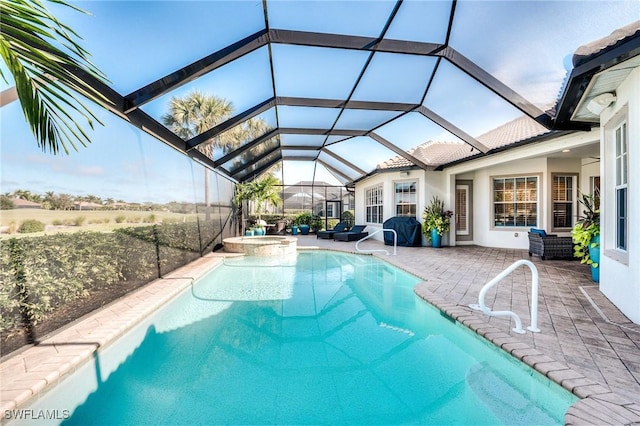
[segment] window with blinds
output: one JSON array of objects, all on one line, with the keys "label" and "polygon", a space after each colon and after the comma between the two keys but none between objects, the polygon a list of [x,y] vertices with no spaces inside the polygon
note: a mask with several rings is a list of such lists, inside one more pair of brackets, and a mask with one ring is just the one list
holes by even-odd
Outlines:
[{"label": "window with blinds", "polygon": [[577,179],[575,175],[554,175],[552,179],[553,228],[572,228],[575,220],[576,215],[575,211],[576,207],[577,191],[576,185]]},{"label": "window with blinds", "polygon": [[395,183],[395,212],[396,216],[404,216],[416,218],[417,204],[417,182],[401,182]]},{"label": "window with blinds", "polygon": [[469,223],[469,185],[456,185],[455,212],[456,235],[469,235],[470,230]]},{"label": "window with blinds", "polygon": [[370,188],[365,191],[365,200],[366,222],[371,223],[383,223],[383,189],[382,185]]},{"label": "window with blinds", "polygon": [[615,183],[616,223],[616,248],[623,250],[627,250],[627,210],[628,202],[627,198],[628,178],[627,125],[624,121],[615,131],[615,147],[616,151],[615,160],[615,167],[616,179]]},{"label": "window with blinds", "polygon": [[533,227],[537,226],[538,192],[538,177],[534,176],[527,176],[523,177],[515,177],[493,178],[493,197],[494,227]]}]

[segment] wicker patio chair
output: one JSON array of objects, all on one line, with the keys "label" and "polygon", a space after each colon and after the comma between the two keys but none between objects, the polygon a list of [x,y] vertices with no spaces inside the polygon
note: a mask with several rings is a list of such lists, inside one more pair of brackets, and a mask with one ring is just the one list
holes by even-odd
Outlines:
[{"label": "wicker patio chair", "polygon": [[528,232],[529,244],[529,254],[530,258],[534,254],[540,256],[542,260],[549,258],[574,258],[574,246],[572,237],[559,237],[554,234],[545,234],[538,232]]}]

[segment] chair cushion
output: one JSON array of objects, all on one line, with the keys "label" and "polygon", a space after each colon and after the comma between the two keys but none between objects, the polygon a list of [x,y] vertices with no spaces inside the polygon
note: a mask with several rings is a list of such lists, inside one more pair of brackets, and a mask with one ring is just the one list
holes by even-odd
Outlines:
[{"label": "chair cushion", "polygon": [[333,231],[340,232],[341,232],[347,229],[348,222],[339,222],[333,229]]},{"label": "chair cushion", "polygon": [[543,229],[532,228],[531,227],[530,232],[533,233],[539,234],[543,238],[547,236],[547,234],[545,230]]}]

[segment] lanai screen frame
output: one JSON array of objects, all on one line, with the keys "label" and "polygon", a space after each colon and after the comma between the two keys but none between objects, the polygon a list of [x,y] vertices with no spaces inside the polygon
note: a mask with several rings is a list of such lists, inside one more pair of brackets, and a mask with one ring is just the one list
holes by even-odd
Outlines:
[{"label": "lanai screen frame", "polygon": [[[241,182],[251,180],[268,170],[275,164],[284,160],[302,160],[320,163],[347,186],[369,174],[345,158],[336,155],[327,148],[330,137],[338,135],[343,138],[368,137],[421,169],[428,170],[436,169],[380,135],[375,130],[409,113],[418,113],[478,151],[475,156],[490,153],[489,148],[442,116],[423,105],[432,83],[442,61],[446,61],[525,115],[549,129],[553,129],[553,117],[540,109],[450,46],[449,41],[458,0],[452,0],[444,43],[434,43],[389,39],[385,35],[404,1],[396,1],[378,37],[369,37],[274,28],[270,26],[267,0],[262,0],[265,28],[125,95],[92,79],[89,75],[78,75],[102,93],[109,102],[106,106],[110,111],[151,135],[207,167],[218,171],[235,181]],[[265,46],[268,50],[273,96],[264,100],[189,140],[183,140],[150,115],[144,112],[140,107],[190,82]],[[278,95],[274,78],[272,46],[280,44],[341,49],[366,52],[368,56],[348,96],[340,99],[282,96]],[[418,103],[410,103],[355,100],[351,98],[374,55],[379,52],[434,57],[436,64]],[[277,126],[265,134],[215,160],[207,156],[197,148],[222,133],[271,109],[275,110]],[[323,128],[281,127],[278,121],[278,106],[333,108],[338,110],[338,116],[332,126]],[[399,112],[398,116],[372,128],[362,129],[336,127],[339,118],[346,109]],[[324,136],[324,142],[316,146],[287,146],[286,150],[309,152],[309,155],[290,157],[282,154],[284,149],[279,138],[283,134]],[[244,163],[239,168],[224,168],[224,164],[271,138],[277,142],[274,148]],[[339,170],[320,158],[321,153],[327,154],[345,168]],[[571,124],[564,123],[563,129],[585,130],[585,126],[579,123]]]}]

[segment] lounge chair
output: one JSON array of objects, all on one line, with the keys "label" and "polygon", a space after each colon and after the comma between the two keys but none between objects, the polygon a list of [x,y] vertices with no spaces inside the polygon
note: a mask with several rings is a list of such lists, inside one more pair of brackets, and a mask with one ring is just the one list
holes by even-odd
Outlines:
[{"label": "lounge chair", "polygon": [[276,222],[276,224],[268,224],[267,227],[267,234],[272,235],[285,235],[286,233],[286,228],[289,222],[285,219],[281,219]]},{"label": "lounge chair", "polygon": [[356,225],[351,228],[351,230],[347,232],[339,232],[334,234],[334,240],[339,241],[356,241],[368,236],[368,232],[363,232],[367,225]]},{"label": "lounge chair", "polygon": [[342,232],[346,231],[347,229],[348,223],[343,221],[337,224],[333,229],[329,230],[318,231],[316,234],[317,238],[327,239],[331,239],[333,238],[335,233]]}]

